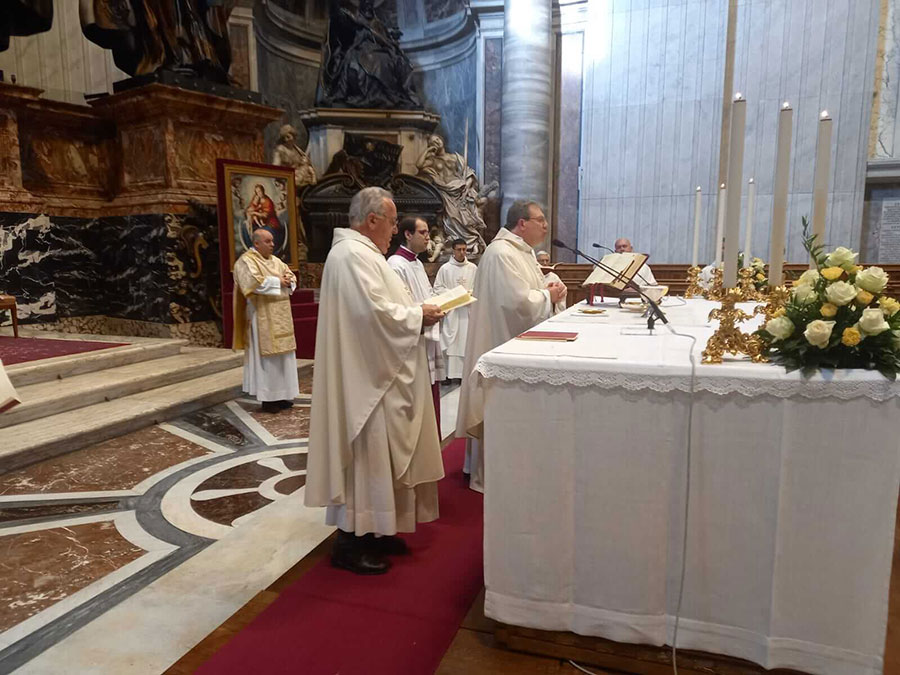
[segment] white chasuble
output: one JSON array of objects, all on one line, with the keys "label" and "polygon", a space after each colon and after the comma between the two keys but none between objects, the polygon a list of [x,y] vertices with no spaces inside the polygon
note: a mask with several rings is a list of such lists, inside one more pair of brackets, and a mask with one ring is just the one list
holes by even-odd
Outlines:
[{"label": "white chasuble", "polygon": [[[480,374],[472,371],[481,355],[548,318],[552,313],[550,295],[533,250],[522,238],[502,227],[481,258],[475,278],[473,295],[479,300],[470,306],[470,321],[464,363],[456,432],[457,438],[481,439],[483,435],[484,407],[483,383]],[[470,487],[483,492],[483,457],[479,451],[475,456],[467,456],[471,471]],[[467,451],[473,449],[470,442]]]},{"label": "white chasuble", "polygon": [[[468,332],[470,306],[466,306],[450,311],[441,321],[441,347],[445,356],[445,364],[448,378],[458,379],[462,378],[463,363]],[[440,268],[436,276],[434,286],[434,293],[438,294],[461,285],[472,294],[477,266],[468,260],[460,262],[452,258]]]},{"label": "white chasuble", "polygon": [[444,476],[431,392],[422,326],[422,308],[412,300],[403,283],[371,240],[350,228],[337,228],[324,268],[319,305],[305,501],[306,506],[327,506],[326,522],[359,536],[371,532],[385,535],[414,530],[416,522],[426,522],[438,518],[437,481]]},{"label": "white chasuble", "polygon": [[234,269],[235,293],[234,332],[233,347],[244,348],[243,379],[242,390],[262,402],[293,400],[299,393],[299,388],[292,317],[289,296],[296,288],[296,280],[293,274],[290,289],[281,286],[281,275],[290,270],[276,257],[263,258],[254,248],[239,257]]},{"label": "white chasuble", "polygon": [[[418,259],[414,253],[402,245],[396,253],[388,258],[387,263],[400,277],[412,298],[418,304],[425,303],[435,294],[422,262]],[[444,366],[440,344],[440,324],[435,324],[426,328],[423,333],[426,339],[426,355],[428,360],[431,384],[444,379]]]}]

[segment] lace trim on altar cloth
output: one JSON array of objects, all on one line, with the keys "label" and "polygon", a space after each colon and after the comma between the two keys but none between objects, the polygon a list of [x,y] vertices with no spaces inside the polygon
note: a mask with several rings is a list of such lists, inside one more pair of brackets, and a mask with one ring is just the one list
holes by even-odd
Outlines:
[{"label": "lace trim on altar cloth", "polygon": [[[696,376],[694,390],[723,395],[737,394],[749,397],[768,395],[780,398],[837,399],[844,400],[867,398],[876,401],[884,401],[900,397],[900,382],[892,382],[884,378],[877,380],[834,381],[784,380],[758,379],[747,377],[710,377]],[[649,375],[629,373],[578,371],[567,371],[492,364],[480,360],[474,369],[487,379],[497,379],[507,382],[522,382],[530,384],[569,385],[579,387],[617,388],[632,391],[649,390],[660,393],[668,393],[673,391],[690,392],[690,376]]]}]

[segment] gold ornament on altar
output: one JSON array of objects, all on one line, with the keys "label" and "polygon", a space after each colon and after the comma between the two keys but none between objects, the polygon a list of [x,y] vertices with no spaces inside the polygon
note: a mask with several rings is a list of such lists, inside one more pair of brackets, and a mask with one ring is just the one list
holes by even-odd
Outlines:
[{"label": "gold ornament on altar", "polygon": [[693,266],[687,269],[687,275],[688,285],[684,293],[684,298],[692,298],[702,296],[703,290],[699,283],[699,279],[701,272],[701,268],[698,266]]},{"label": "gold ornament on altar", "polygon": [[767,323],[779,313],[785,306],[790,298],[791,294],[790,290],[784,286],[779,286],[775,287],[770,287],[767,295],[764,299],[766,300],[766,304],[757,306],[754,310],[753,316],[763,315],[764,319],[763,324]]},{"label": "gold ornament on altar", "polygon": [[723,278],[723,269],[720,267],[716,267],[712,273],[712,279],[708,287],[704,292],[703,296],[705,299],[719,301],[723,300],[726,294],[725,292]]},{"label": "gold ornament on altar", "polygon": [[709,315],[709,320],[719,320],[719,327],[711,337],[702,353],[702,362],[706,364],[722,364],[724,354],[728,353],[736,356],[748,354],[753,362],[766,362],[766,358],[762,354],[763,345],[759,337],[754,334],[744,334],[736,324],[750,319],[751,315],[735,307],[735,303],[741,301],[743,292],[738,288],[730,288],[724,294],[721,307],[712,310]]},{"label": "gold ornament on altar", "polygon": [[751,267],[739,269],[739,286],[743,301],[757,301],[763,299],[763,294],[757,289],[756,282],[756,271]]}]

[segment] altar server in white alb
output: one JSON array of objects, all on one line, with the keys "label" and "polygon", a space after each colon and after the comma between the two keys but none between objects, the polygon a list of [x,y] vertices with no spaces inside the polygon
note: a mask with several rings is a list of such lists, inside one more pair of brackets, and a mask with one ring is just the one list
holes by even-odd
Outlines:
[{"label": "altar server in white alb", "polygon": [[[536,252],[536,258],[544,275],[545,283],[549,286],[550,283],[563,283],[559,276],[551,268],[551,258],[549,253],[544,250]],[[566,309],[566,302],[564,298],[554,305],[554,313],[560,313]]]},{"label": "altar server in white alb", "polygon": [[554,304],[564,299],[568,289],[560,281],[547,284],[535,257],[533,247],[544,241],[547,233],[547,222],[539,203],[517,199],[509,208],[505,225],[486,249],[480,261],[475,279],[474,295],[479,301],[472,306],[458,413],[456,434],[457,438],[467,438],[466,462],[472,490],[484,492],[484,449],[482,445],[484,416],[483,379],[474,369],[480,356],[551,316]]},{"label": "altar server in white alb", "polygon": [[[435,295],[423,264],[417,256],[426,250],[429,242],[429,228],[424,219],[408,216],[400,221],[398,228],[401,244],[395,253],[388,258],[388,264],[400,277],[415,302],[423,303]],[[440,324],[435,324],[424,331],[426,342],[426,351],[432,388],[432,395],[438,427],[440,429],[440,382],[444,377],[444,364],[440,341]]]},{"label": "altar server in white alb", "polygon": [[[444,354],[448,380],[461,380],[468,332],[470,306],[464,306],[449,312],[441,322],[441,347]],[[452,242],[452,258],[440,268],[435,278],[434,289],[436,295],[461,285],[472,294],[477,266],[466,259],[467,245],[465,239],[459,238]]]},{"label": "altar server in white alb", "polygon": [[386,556],[406,551],[406,544],[394,534],[414,531],[417,522],[431,522],[438,517],[437,481],[444,476],[441,453],[430,390],[430,381],[423,331],[444,316],[436,305],[414,303],[397,274],[388,265],[384,257],[396,228],[396,208],[388,191],[371,186],[354,195],[349,209],[351,228],[336,228],[322,277],[314,371],[305,505],[326,508],[326,523],[339,527],[331,564],[361,574],[385,573],[391,565]]},{"label": "altar server in white alb", "polygon": [[296,288],[296,278],[286,264],[273,254],[274,246],[273,235],[266,229],[257,229],[252,235],[253,246],[239,258],[234,267],[234,326],[233,349],[245,349],[243,379],[243,390],[261,402],[263,411],[274,412],[291,407],[299,389],[295,351],[296,345],[289,296]]}]

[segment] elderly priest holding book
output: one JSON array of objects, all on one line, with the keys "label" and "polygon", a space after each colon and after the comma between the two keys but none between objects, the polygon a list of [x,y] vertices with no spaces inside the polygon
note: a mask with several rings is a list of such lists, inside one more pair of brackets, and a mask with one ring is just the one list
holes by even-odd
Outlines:
[{"label": "elderly priest holding book", "polygon": [[333,565],[360,574],[382,574],[391,567],[387,556],[406,552],[406,544],[394,534],[414,531],[417,522],[431,522],[438,517],[437,481],[444,476],[438,433],[430,393],[430,379],[423,332],[444,315],[436,305],[414,303],[399,276],[390,268],[384,257],[396,228],[396,208],[388,191],[369,186],[352,197],[349,214],[350,228],[336,228],[322,277],[315,359],[305,505],[326,508],[326,523],[339,529],[331,560]]},{"label": "elderly priest holding book", "polygon": [[470,475],[470,488],[484,492],[484,467],[483,446],[484,398],[481,376],[473,370],[481,355],[527,330],[552,315],[554,305],[564,299],[567,288],[560,282],[546,283],[532,248],[543,242],[547,234],[547,222],[540,205],[533,201],[516,200],[509,208],[505,225],[486,249],[480,261],[475,279],[474,294],[479,300],[470,311],[470,321],[457,422],[456,437],[467,438],[466,460]]},{"label": "elderly priest holding book", "polygon": [[243,390],[261,402],[263,411],[274,412],[291,407],[299,389],[295,351],[296,345],[289,297],[296,287],[296,278],[286,264],[273,254],[274,242],[272,233],[264,229],[256,229],[252,237],[253,246],[239,258],[234,267],[234,327],[233,348],[239,349],[245,348]]}]

